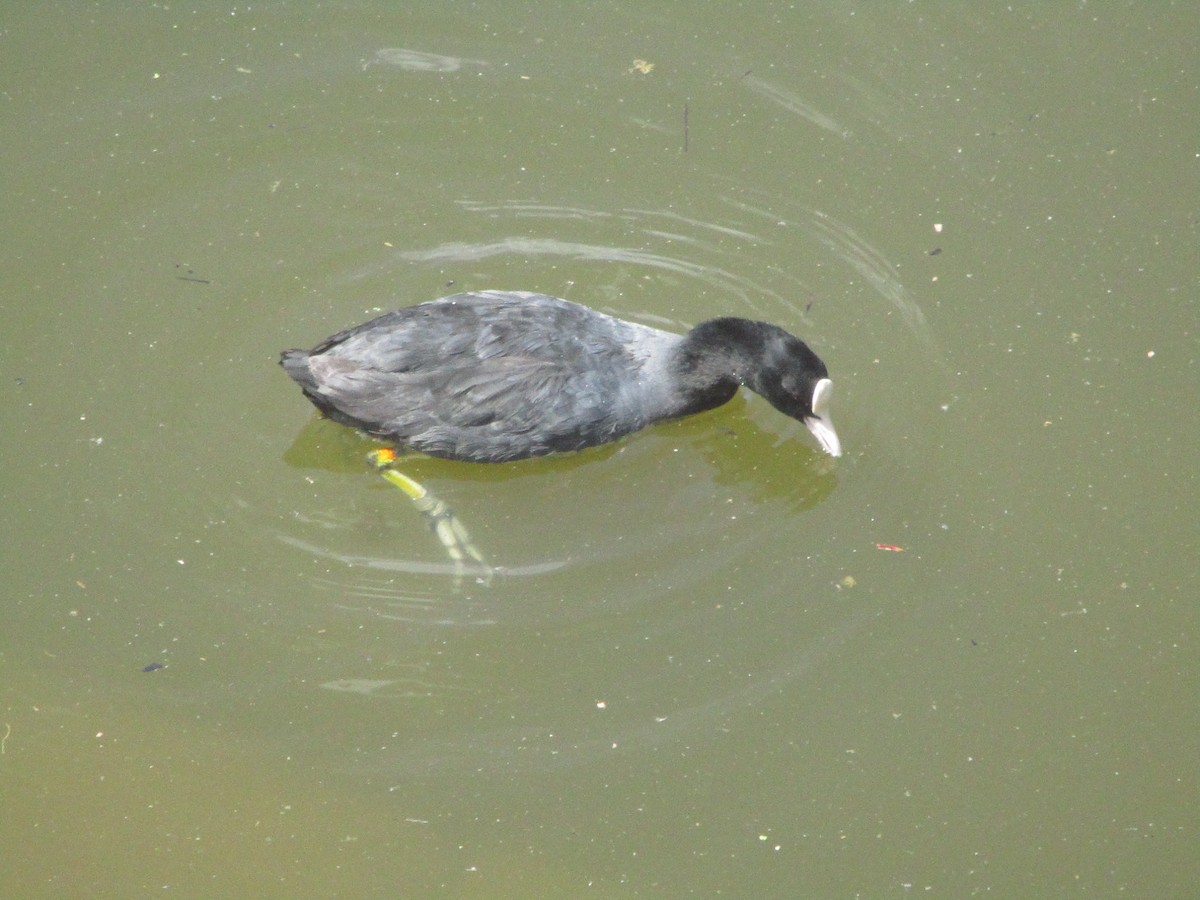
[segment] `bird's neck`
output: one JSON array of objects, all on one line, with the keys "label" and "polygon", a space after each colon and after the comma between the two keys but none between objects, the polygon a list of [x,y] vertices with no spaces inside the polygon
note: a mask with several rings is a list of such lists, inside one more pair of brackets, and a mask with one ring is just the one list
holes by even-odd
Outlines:
[{"label": "bird's neck", "polygon": [[680,348],[677,364],[680,382],[685,385],[691,413],[713,408],[730,400],[740,386],[752,380],[755,371],[754,362],[761,354],[761,324],[747,319],[725,317],[705,321],[696,326],[685,336]]}]

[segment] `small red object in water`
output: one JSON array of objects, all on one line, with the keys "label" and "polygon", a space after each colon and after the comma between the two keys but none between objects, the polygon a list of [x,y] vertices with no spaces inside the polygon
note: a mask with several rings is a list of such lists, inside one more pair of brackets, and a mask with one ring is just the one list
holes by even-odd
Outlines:
[{"label": "small red object in water", "polygon": [[877,549],[896,552],[904,552],[904,548],[896,545],[883,543],[876,543],[875,545]]}]

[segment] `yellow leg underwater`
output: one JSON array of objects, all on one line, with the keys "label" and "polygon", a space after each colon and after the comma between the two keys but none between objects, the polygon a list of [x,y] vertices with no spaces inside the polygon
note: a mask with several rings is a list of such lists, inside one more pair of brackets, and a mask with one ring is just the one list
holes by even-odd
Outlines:
[{"label": "yellow leg underwater", "polygon": [[461,579],[466,573],[465,560],[469,558],[480,565],[484,571],[484,578],[489,580],[493,570],[472,540],[467,530],[444,502],[430,494],[422,485],[393,467],[398,458],[396,452],[388,448],[381,448],[370,453],[367,458],[383,478],[405,493],[425,519],[455,565],[456,576]]}]

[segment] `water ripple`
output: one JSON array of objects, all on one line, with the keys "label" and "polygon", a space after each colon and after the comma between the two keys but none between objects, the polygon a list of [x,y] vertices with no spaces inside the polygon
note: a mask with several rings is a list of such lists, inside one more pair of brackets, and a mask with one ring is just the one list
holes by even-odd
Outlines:
[{"label": "water ripple", "polygon": [[488,65],[487,61],[442,55],[404,48],[384,48],[376,51],[372,58],[363,62],[362,66],[364,70],[374,65],[388,66],[411,72],[451,73],[459,70],[465,66],[482,67]]}]

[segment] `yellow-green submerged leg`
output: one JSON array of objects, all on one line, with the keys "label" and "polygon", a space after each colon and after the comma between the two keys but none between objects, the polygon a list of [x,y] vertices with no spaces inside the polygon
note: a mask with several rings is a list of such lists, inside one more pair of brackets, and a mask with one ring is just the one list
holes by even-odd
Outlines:
[{"label": "yellow-green submerged leg", "polygon": [[484,580],[490,580],[493,569],[473,542],[468,532],[445,502],[432,495],[422,485],[393,467],[397,457],[395,451],[386,448],[373,451],[367,456],[369,460],[383,478],[405,493],[425,519],[455,565],[456,579],[461,579],[466,573],[465,561],[469,558],[482,567]]}]

